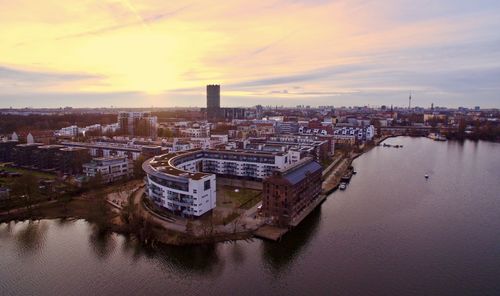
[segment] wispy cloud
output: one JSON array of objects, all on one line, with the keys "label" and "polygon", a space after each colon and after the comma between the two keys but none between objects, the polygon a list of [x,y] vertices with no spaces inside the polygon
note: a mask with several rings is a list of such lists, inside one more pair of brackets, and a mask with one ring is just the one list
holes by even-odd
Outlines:
[{"label": "wispy cloud", "polygon": [[[214,2],[194,0],[185,5],[156,0],[133,1],[127,0],[91,0],[75,3],[53,0],[38,2],[20,0],[6,2],[0,11],[0,85],[3,94],[23,93],[24,99],[42,97],[52,96],[60,100],[71,96],[73,104],[80,97],[97,105],[105,104],[98,99],[100,92],[110,99],[120,103],[120,98],[109,94],[135,94],[126,104],[185,105],[201,105],[205,103],[204,84],[222,83],[223,103],[230,106],[261,104],[357,104],[396,103],[405,98],[409,89],[415,90],[415,102],[453,105],[480,104],[486,106],[500,106],[500,35],[493,29],[500,26],[500,1],[480,0],[472,2],[451,0],[418,2],[406,0],[369,1],[363,0],[272,0],[255,0],[250,6],[247,1]],[[26,13],[26,5],[32,5],[32,13]],[[2,96],[0,106],[6,102]]]},{"label": "wispy cloud", "polygon": [[106,26],[88,30],[70,34],[65,35],[55,38],[55,40],[62,40],[75,38],[79,38],[89,36],[99,35],[131,27],[142,25],[147,25],[167,19],[173,17],[182,11],[189,7],[189,4],[174,10],[139,18],[138,20],[125,22],[119,24]]},{"label": "wispy cloud", "polygon": [[3,66],[0,65],[0,80],[6,80],[28,82],[40,82],[63,81],[81,80],[101,78],[101,76],[89,74],[81,73],[71,73],[51,72],[31,70],[26,70]]}]

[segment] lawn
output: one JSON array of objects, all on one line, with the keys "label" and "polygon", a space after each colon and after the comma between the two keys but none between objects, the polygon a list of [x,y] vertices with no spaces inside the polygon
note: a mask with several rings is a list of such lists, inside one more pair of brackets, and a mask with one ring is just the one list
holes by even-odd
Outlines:
[{"label": "lawn", "polygon": [[236,187],[222,186],[218,187],[217,194],[217,202],[218,206],[226,207],[229,205],[235,208],[248,209],[252,207],[256,204],[261,200],[261,191],[252,189],[242,188],[237,188],[238,192],[235,191]]},{"label": "lawn", "polygon": [[[6,171],[13,172],[17,172],[23,174],[30,173],[34,175],[39,178],[48,179],[55,179],[57,175],[42,172],[30,170],[19,168],[10,167],[5,165],[5,163],[1,163],[0,165],[0,169]],[[11,179],[13,178],[9,178],[7,179]]]}]

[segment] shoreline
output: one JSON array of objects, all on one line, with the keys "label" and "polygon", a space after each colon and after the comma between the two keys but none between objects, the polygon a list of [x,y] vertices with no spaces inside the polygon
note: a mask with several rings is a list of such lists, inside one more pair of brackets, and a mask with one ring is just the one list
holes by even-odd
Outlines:
[{"label": "shoreline", "polygon": [[[141,198],[138,204],[135,196],[142,190],[143,184],[131,190],[127,201],[140,208],[133,210],[137,212],[129,216],[130,221],[124,218],[127,209],[118,209],[105,198],[107,209],[105,217],[95,217],[92,212],[92,205],[97,200],[89,197],[94,192],[88,192],[74,198],[69,202],[56,201],[47,205],[38,206],[31,210],[17,208],[15,213],[0,216],[0,223],[8,223],[12,221],[18,221],[52,219],[62,219],[77,220],[82,219],[101,228],[104,232],[109,231],[123,235],[136,237],[139,241],[149,244],[161,244],[178,246],[212,244],[220,242],[252,239],[260,236],[255,233],[266,224],[258,226],[254,229],[246,229],[232,232],[222,231],[213,231],[205,235],[191,234],[173,227],[165,227],[158,217],[152,218],[153,214],[143,207]],[[340,157],[333,167],[325,168],[322,193],[326,198],[337,189],[340,183],[340,178],[328,181],[329,178],[343,175],[355,159],[387,139],[395,136],[384,136],[371,145],[363,147],[362,151],[346,157]]]}]

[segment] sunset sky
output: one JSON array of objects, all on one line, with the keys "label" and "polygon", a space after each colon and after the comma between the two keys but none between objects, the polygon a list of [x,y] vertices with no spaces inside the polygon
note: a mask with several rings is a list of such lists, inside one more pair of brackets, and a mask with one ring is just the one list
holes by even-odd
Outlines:
[{"label": "sunset sky", "polygon": [[393,104],[403,106],[407,104],[408,92],[412,90],[415,105],[463,106],[500,107],[500,1],[467,1],[463,0],[419,1],[388,0],[370,1],[282,0],[246,1],[84,0],[79,1],[47,0],[0,0],[0,107],[64,107],[144,107],[205,106],[205,84],[217,83],[222,85],[222,106],[282,105],[332,105],[336,106]]}]

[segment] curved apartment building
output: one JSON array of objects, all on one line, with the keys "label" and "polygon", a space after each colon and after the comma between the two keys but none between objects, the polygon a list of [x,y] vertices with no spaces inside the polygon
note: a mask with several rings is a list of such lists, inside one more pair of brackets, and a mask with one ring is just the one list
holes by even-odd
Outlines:
[{"label": "curved apartment building", "polygon": [[182,152],[160,155],[145,161],[142,166],[147,175],[147,194],[152,201],[159,206],[178,215],[185,216],[200,216],[214,208],[216,204],[216,175],[255,180],[262,180],[271,175],[274,170],[287,168],[291,161],[288,153],[282,152],[271,152],[232,150],[190,150]]}]

